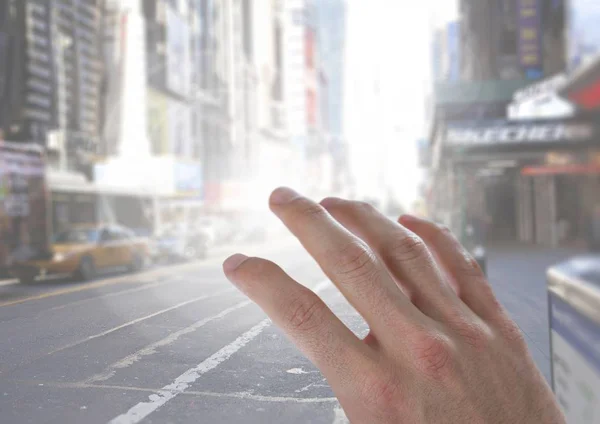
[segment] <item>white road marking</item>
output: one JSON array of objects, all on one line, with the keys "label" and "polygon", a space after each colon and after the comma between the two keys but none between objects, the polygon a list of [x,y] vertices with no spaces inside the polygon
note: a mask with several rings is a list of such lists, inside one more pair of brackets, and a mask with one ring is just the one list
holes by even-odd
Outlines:
[{"label": "white road marking", "polygon": [[173,310],[187,305],[196,302],[220,295],[235,290],[233,289],[226,289],[209,295],[205,295],[194,298],[164,309],[143,317],[138,318],[95,335],[90,336],[86,338],[54,350],[47,354],[50,355],[85,343],[97,338],[103,337],[114,332],[141,322]]},{"label": "white road marking", "polygon": [[[329,388],[329,386],[326,382],[326,379],[322,379],[322,382],[315,382],[311,383],[299,389],[295,389],[295,393],[301,393],[307,391],[312,388]],[[324,384],[321,383],[326,383]]]},{"label": "white road marking", "polygon": [[156,353],[157,349],[163,347],[167,346],[173,343],[180,337],[186,334],[192,333],[210,322],[223,318],[227,315],[252,303],[250,300],[239,303],[222,311],[217,314],[200,320],[185,328],[170,334],[166,337],[141,349],[130,355],[108,366],[104,372],[95,375],[83,381],[83,383],[88,384],[100,381],[105,381],[111,378],[116,373],[117,369],[124,369],[134,364],[145,356],[149,356]]},{"label": "white road marking", "polygon": [[[138,403],[127,411],[111,420],[108,424],[136,424],[145,418],[175,397],[183,393],[199,378],[204,374],[215,368],[245,346],[260,334],[272,322],[268,318],[263,320],[212,355],[203,361],[195,367],[188,370],[175,379],[172,383],[165,386],[161,389],[154,391],[149,397],[148,401]],[[325,280],[316,285],[313,291],[318,293],[326,289],[331,284],[329,280]]]},{"label": "white road marking", "polygon": [[291,396],[280,397],[278,396],[268,396],[256,395],[252,393],[246,392],[223,393],[219,393],[200,391],[187,391],[183,394],[217,397],[229,397],[265,402],[282,402],[305,403],[332,403],[337,402],[337,398],[333,397],[315,398],[289,397]]},{"label": "white road marking", "polygon": [[[309,398],[286,396],[267,396],[259,395],[249,392],[236,392],[226,393],[206,391],[196,391],[188,390],[180,394],[186,396],[208,397],[227,398],[246,399],[261,402],[271,402],[282,403],[286,402],[299,403],[338,403],[337,398],[333,397],[313,398]],[[130,391],[153,393],[160,392],[161,389],[114,385],[78,383],[67,383],[62,382],[58,383],[46,383],[47,386],[70,389],[82,389],[89,388],[109,390],[116,390],[125,392]]]},{"label": "white road marking", "polygon": [[305,371],[301,368],[294,368],[286,370],[286,373],[291,374],[299,375],[302,374],[309,374],[309,372]]},{"label": "white road marking", "polygon": [[334,414],[334,418],[332,424],[347,424],[350,422],[349,421],[340,405],[339,404],[333,409]]},{"label": "white road marking", "polygon": [[97,296],[87,298],[76,301],[63,304],[47,309],[40,311],[42,313],[59,310],[69,307],[78,305],[89,302],[107,298],[114,297],[125,294],[132,293],[145,290],[166,284],[175,284],[186,280],[179,278],[176,279],[162,280],[150,282],[139,287],[113,292],[108,293]]},{"label": "white road marking", "polygon": [[149,396],[149,401],[145,402],[141,402],[134,406],[125,413],[117,417],[110,421],[111,424],[135,424],[139,422],[173,398],[182,393],[193,383],[204,374],[215,368],[220,364],[225,361],[259,335],[270,323],[270,319],[265,319],[241,335],[232,342],[221,349],[203,361],[195,367],[188,370],[174,380],[174,382],[157,391]]}]

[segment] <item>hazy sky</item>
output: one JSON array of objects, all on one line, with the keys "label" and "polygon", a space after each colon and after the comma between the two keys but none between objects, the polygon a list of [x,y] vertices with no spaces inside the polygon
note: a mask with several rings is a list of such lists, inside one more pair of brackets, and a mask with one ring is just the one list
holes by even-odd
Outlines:
[{"label": "hazy sky", "polygon": [[425,99],[429,88],[430,58],[429,35],[433,26],[455,15],[455,0],[434,0],[414,2],[383,0],[348,0],[347,48],[346,52],[345,131],[351,146],[351,160],[358,171],[357,180],[360,196],[379,195],[391,190],[407,207],[415,200],[421,175],[417,166],[416,143],[418,138],[425,136]]}]

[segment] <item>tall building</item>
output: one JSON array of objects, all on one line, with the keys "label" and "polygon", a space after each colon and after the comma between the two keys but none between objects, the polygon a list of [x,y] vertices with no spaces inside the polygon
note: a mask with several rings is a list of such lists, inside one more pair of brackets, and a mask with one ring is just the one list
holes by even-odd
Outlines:
[{"label": "tall building", "polygon": [[103,74],[102,45],[102,14],[99,0],[54,0],[51,4],[51,28],[49,41],[53,44],[53,55],[55,74],[56,130],[48,142],[49,153],[63,156],[57,161],[60,168],[75,171],[84,171],[91,178],[91,162],[98,149],[101,130],[101,120],[102,107],[101,88]]},{"label": "tall building", "polygon": [[0,6],[0,53],[3,57],[0,81],[1,106],[5,111],[1,116],[4,138],[39,143],[47,146],[50,164],[60,168],[77,171],[89,169],[88,154],[96,152],[100,130],[102,64],[100,46],[101,15],[97,0],[56,0],[50,1],[32,0],[12,1],[3,1]]},{"label": "tall building", "polygon": [[[534,80],[563,71],[565,67],[565,55],[547,54],[549,52],[564,52],[566,40],[564,36],[565,20],[565,9],[563,0],[522,2],[511,0],[506,1],[484,0],[479,1],[461,0],[459,4],[460,28],[462,35],[460,39],[462,55],[462,78],[468,80]],[[531,14],[523,14],[524,7],[532,7],[535,13]]]},{"label": "tall building", "polygon": [[201,71],[198,66],[199,46],[199,1],[172,2],[163,0],[144,0],[144,15],[146,26],[146,62],[149,97],[149,113],[152,117],[148,122],[152,153],[156,155],[169,154],[184,157],[191,157],[195,154],[199,156],[199,149],[193,149],[192,126],[194,103],[192,84],[197,85],[198,77]]},{"label": "tall building", "polygon": [[34,142],[45,145],[47,132],[56,126],[55,76],[53,59],[56,47],[52,37],[53,31],[52,16],[54,12],[53,2],[28,0],[11,0],[2,2],[0,6],[0,54],[3,59],[0,66],[0,107],[2,111],[0,119],[5,139]]}]

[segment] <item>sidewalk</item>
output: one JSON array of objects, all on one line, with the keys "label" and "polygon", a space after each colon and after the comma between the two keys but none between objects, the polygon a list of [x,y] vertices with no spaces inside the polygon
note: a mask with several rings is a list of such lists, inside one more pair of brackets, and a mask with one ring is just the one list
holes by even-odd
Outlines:
[{"label": "sidewalk", "polygon": [[502,244],[488,247],[488,272],[489,280],[497,297],[524,333],[534,359],[548,380],[550,377],[548,312],[547,305],[546,271],[550,266],[582,253],[582,249],[572,248],[549,248],[511,244]]}]

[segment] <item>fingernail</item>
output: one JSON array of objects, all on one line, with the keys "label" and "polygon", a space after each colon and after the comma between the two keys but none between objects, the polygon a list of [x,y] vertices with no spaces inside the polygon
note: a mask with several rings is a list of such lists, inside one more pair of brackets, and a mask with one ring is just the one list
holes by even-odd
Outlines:
[{"label": "fingernail", "polygon": [[335,206],[338,204],[342,201],[342,199],[334,197],[328,197],[324,199],[319,203],[323,206],[323,207],[327,209],[327,208]]},{"label": "fingernail", "polygon": [[399,219],[400,223],[414,223],[419,221],[419,218],[409,214],[403,214]]},{"label": "fingernail", "polygon": [[237,253],[231,256],[227,259],[224,261],[223,266],[224,271],[227,272],[233,271],[239,267],[242,263],[248,259],[248,257],[242,254]]},{"label": "fingernail", "polygon": [[288,203],[299,196],[299,194],[293,190],[289,188],[285,187],[280,187],[275,190],[271,195],[270,199],[270,203],[279,205]]}]

